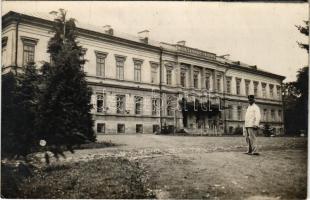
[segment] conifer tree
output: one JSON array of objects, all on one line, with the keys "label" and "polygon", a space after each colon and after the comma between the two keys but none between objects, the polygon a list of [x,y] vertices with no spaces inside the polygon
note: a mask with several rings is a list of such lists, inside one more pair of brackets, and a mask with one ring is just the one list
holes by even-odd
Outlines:
[{"label": "conifer tree", "polygon": [[15,154],[15,150],[13,147],[17,145],[15,138],[14,129],[16,125],[14,121],[16,113],[15,110],[15,97],[17,82],[15,76],[12,72],[10,72],[6,74],[2,74],[1,83],[2,81],[1,94],[1,129],[1,154],[2,158],[9,156],[13,156]]},{"label": "conifer tree", "polygon": [[93,121],[90,112],[92,106],[90,102],[92,91],[87,85],[86,76],[83,70],[83,65],[85,61],[83,58],[83,50],[76,40],[77,36],[77,30],[74,19],[66,19],[66,11],[60,8],[59,12],[52,12],[56,15],[53,30],[55,35],[49,40],[47,52],[51,54],[51,63],[46,63],[42,69],[44,84],[43,92],[40,101],[38,122],[41,139],[46,140],[47,145],[51,147],[51,151],[57,156],[58,154],[62,155],[62,150],[67,149],[73,151],[74,145],[96,140],[93,128]]},{"label": "conifer tree", "polygon": [[38,101],[39,87],[38,89],[39,78],[34,63],[29,63],[23,67],[22,72],[18,74],[9,73],[2,76],[3,80],[2,96],[4,101],[2,103],[2,151],[4,156],[25,156],[37,149],[38,145],[38,139],[35,127],[35,123]]}]

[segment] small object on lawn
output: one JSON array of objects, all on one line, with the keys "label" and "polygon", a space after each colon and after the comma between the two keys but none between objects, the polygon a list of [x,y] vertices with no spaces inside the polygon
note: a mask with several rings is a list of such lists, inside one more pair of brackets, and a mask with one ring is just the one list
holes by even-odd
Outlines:
[{"label": "small object on lawn", "polygon": [[40,140],[39,144],[41,145],[39,146],[45,146],[46,145],[46,141],[44,140]]},{"label": "small object on lawn", "polygon": [[301,137],[305,137],[305,134],[300,134]]}]

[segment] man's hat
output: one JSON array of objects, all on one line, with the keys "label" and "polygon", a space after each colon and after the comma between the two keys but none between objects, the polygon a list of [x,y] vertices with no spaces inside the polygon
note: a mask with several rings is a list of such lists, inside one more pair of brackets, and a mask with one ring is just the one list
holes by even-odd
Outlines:
[{"label": "man's hat", "polygon": [[255,96],[253,95],[248,95],[248,99],[251,100],[255,99]]}]

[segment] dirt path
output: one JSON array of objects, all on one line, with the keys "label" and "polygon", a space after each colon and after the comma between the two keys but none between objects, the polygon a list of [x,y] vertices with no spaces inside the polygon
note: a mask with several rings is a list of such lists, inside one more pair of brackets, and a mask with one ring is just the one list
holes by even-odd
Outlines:
[{"label": "dirt path", "polygon": [[261,156],[249,156],[242,153],[246,150],[244,143],[243,138],[233,137],[174,137],[149,135],[140,137],[138,134],[134,136],[106,136],[102,138],[117,143],[124,144],[117,149],[125,152],[126,156],[139,160],[139,162],[144,168],[149,177],[151,189],[155,190],[158,198],[198,198],[227,199],[298,199],[306,197],[307,163],[306,140],[302,138],[259,138],[261,152]]},{"label": "dirt path", "polygon": [[261,152],[261,156],[250,156],[243,153],[246,149],[244,138],[240,137],[193,137],[171,136],[145,135],[107,135],[98,137],[98,141],[110,141],[118,146],[108,148],[80,150],[73,154],[67,154],[67,158],[64,162],[84,161],[106,157],[122,157],[137,162],[144,170],[149,182],[149,189],[153,190],[156,194],[157,198],[163,199],[170,198],[178,198],[191,199],[195,198],[228,199],[301,199],[306,197],[307,165],[307,142],[306,138],[268,138],[262,137],[258,138],[259,148]]}]

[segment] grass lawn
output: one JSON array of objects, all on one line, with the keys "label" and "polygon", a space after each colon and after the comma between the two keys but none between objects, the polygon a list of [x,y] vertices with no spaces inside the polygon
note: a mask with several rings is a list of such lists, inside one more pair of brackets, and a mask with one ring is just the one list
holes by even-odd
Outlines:
[{"label": "grass lawn", "polygon": [[[12,171],[9,166],[2,165],[2,196],[6,198],[70,198],[74,199],[79,198],[113,198],[132,198],[136,199],[143,198],[154,198],[154,194],[146,189],[146,185],[147,185],[143,170],[140,168],[138,163],[128,161],[127,159],[119,158],[107,158],[103,159],[93,160],[86,162],[82,162],[59,164],[54,164],[50,166],[46,166],[40,169],[27,171],[30,172],[26,174],[22,166]],[[15,182],[11,181],[15,178]]]}]

